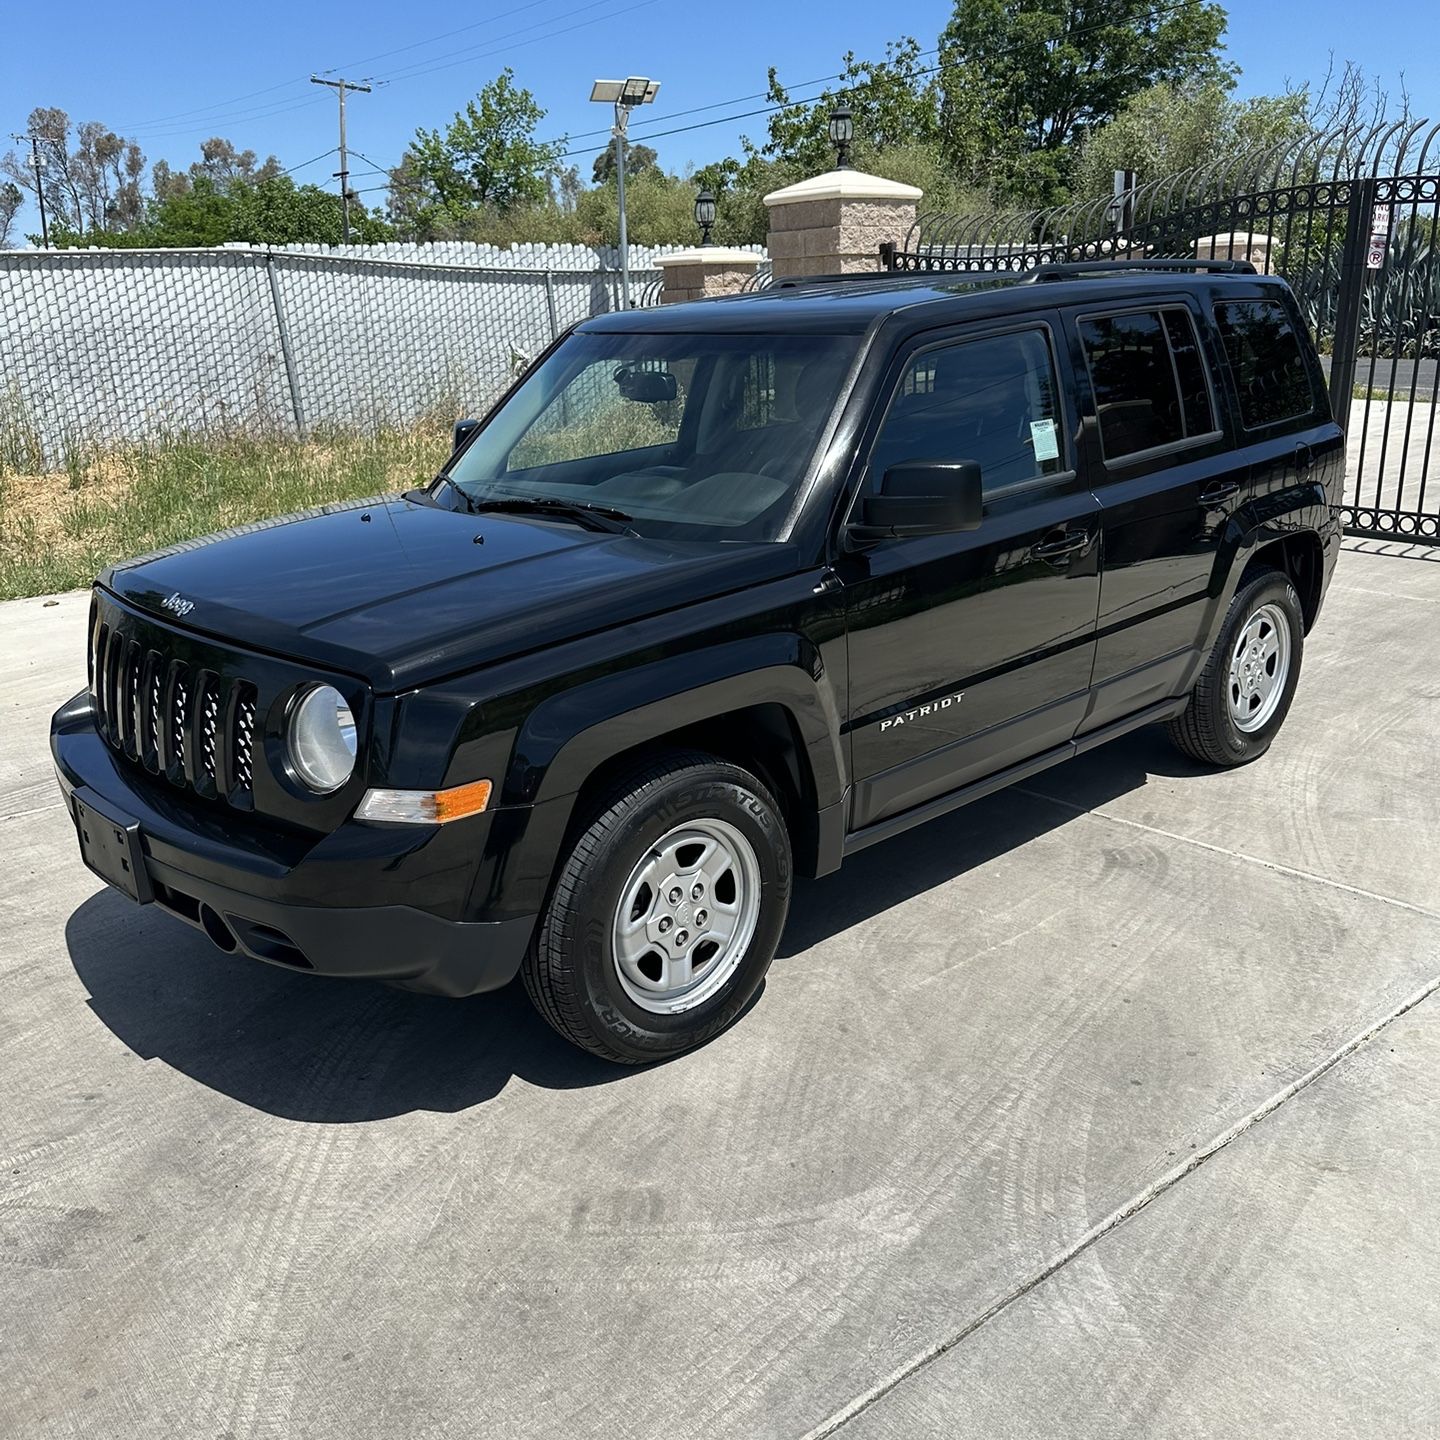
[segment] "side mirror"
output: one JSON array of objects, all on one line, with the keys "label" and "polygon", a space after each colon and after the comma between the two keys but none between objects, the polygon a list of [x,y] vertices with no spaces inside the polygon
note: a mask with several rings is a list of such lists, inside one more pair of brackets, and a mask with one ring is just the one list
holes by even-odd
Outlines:
[{"label": "side mirror", "polygon": [[453,438],[452,451],[458,451],[461,447],[480,426],[480,420],[473,418],[463,418],[456,421],[453,428]]},{"label": "side mirror", "polygon": [[983,510],[981,468],[974,461],[907,461],[889,467],[882,478],[878,493],[863,500],[858,521],[847,528],[847,537],[859,541],[922,536],[974,530],[980,526]]}]

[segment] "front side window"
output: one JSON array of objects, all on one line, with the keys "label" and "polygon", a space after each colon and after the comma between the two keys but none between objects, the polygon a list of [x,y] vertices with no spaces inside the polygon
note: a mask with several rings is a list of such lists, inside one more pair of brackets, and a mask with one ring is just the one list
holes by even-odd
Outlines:
[{"label": "front side window", "polygon": [[909,362],[899,382],[872,451],[870,471],[876,481],[890,466],[910,460],[978,462],[985,492],[1061,472],[1063,433],[1055,372],[1047,336],[1037,329],[986,337],[922,351]]},{"label": "front side window", "polygon": [[619,511],[634,531],[655,538],[774,540],[791,509],[858,348],[858,337],[828,335],[580,333],[573,335],[533,371],[454,462],[447,475],[473,503],[553,499]]},{"label": "front side window", "polygon": [[1311,414],[1317,403],[1298,338],[1284,306],[1275,302],[1245,301],[1216,305],[1215,316],[1237,385],[1242,421],[1249,430]]},{"label": "front side window", "polygon": [[1078,325],[1094,393],[1104,455],[1110,461],[1211,434],[1216,428],[1204,365],[1188,311],[1170,310],[1127,313],[1081,320]]}]

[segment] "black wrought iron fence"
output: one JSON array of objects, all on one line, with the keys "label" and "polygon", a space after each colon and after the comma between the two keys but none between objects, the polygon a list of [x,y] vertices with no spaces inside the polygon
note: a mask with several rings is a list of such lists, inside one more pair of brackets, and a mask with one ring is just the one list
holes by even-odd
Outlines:
[{"label": "black wrought iron fence", "polygon": [[922,214],[904,244],[887,252],[887,263],[896,271],[1020,271],[1053,262],[1135,258],[1242,258],[1286,279],[1300,302],[1329,372],[1331,399],[1350,440],[1343,521],[1352,533],[1440,541],[1440,479],[1431,484],[1432,462],[1436,467],[1437,364],[1440,360],[1440,124],[1407,119],[1354,125],[1309,136],[1299,143],[1237,154],[1109,196],[1059,207],[965,215]]}]

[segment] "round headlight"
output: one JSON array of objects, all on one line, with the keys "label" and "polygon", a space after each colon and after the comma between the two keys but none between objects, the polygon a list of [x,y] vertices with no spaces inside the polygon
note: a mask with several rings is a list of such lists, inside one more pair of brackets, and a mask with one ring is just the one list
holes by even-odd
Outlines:
[{"label": "round headlight", "polygon": [[315,685],[305,692],[292,711],[287,736],[288,755],[294,771],[309,788],[327,794],[337,789],[349,779],[355,769],[357,744],[355,721],[349,704],[333,686]]}]

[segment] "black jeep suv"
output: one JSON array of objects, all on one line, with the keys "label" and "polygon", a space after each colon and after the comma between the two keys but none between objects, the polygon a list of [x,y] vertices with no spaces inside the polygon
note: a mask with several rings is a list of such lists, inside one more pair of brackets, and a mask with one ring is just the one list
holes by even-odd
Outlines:
[{"label": "black jeep suv", "polygon": [[107,882],[204,930],[220,948],[295,968],[465,996],[523,978],[544,1018],[574,1043],[618,1062],[650,1061],[700,1044],[734,1020],[760,985],[784,927],[793,876],[832,872],[853,852],[1140,726],[1163,721],[1185,753],[1220,766],[1262,755],[1284,721],[1338,551],[1343,446],[1313,348],[1288,288],[1237,263],[1125,263],[1008,275],[845,279],[586,321],[555,343],[482,421],[457,425],[457,450],[429,488],[256,525],[111,568],[96,583],[90,627],[90,685],[53,717],[53,753],[86,862]]}]

